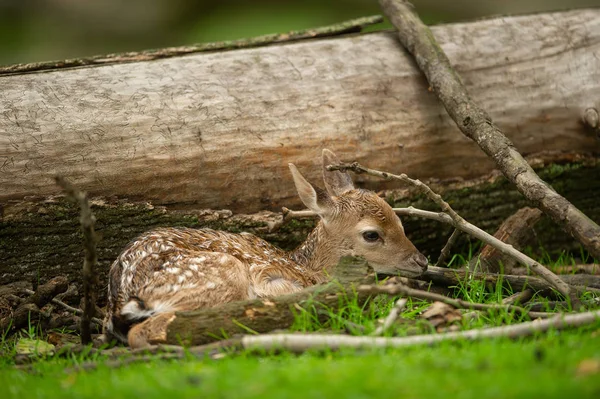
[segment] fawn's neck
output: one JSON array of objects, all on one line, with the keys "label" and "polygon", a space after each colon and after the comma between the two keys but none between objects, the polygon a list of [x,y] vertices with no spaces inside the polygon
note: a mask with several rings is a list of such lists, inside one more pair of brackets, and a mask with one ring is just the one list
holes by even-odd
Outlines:
[{"label": "fawn's neck", "polygon": [[314,280],[318,283],[327,280],[327,274],[344,254],[342,252],[339,244],[334,236],[328,232],[322,221],[319,221],[317,225],[302,244],[290,253],[290,258],[305,269],[307,273],[311,274]]}]

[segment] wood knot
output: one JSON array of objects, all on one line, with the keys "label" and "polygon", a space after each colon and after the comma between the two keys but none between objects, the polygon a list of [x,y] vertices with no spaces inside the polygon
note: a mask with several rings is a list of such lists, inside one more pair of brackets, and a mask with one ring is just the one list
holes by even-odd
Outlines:
[{"label": "wood knot", "polygon": [[587,108],[583,113],[582,117],[582,121],[585,126],[590,129],[596,132],[596,136],[600,139],[600,116],[596,108]]}]

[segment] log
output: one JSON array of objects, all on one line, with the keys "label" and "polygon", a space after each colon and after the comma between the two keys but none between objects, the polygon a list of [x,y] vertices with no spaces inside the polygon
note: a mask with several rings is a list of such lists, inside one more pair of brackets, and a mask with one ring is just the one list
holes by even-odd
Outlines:
[{"label": "log", "polygon": [[355,292],[360,284],[373,284],[376,280],[375,274],[365,261],[358,258],[347,257],[342,258],[332,273],[333,281],[329,283],[310,287],[296,293],[271,298],[232,302],[221,306],[186,312],[178,312],[168,326],[167,343],[175,345],[199,345],[208,343],[237,334],[246,334],[250,332],[264,333],[280,329],[287,329],[295,322],[295,313],[306,311],[322,322],[328,319],[330,310],[343,306],[346,298],[356,296],[356,301],[362,305],[371,295],[366,292]]},{"label": "log", "polygon": [[[81,262],[84,255],[77,207],[63,197],[53,196],[44,198],[29,198],[6,208],[0,222],[0,285],[23,280],[34,283],[47,281],[57,275],[64,275],[81,290]],[[99,240],[97,248],[99,287],[106,287],[108,268],[128,242],[143,232],[159,226],[184,226],[197,228],[206,227],[236,232],[245,231],[251,232],[284,249],[293,249],[304,239],[315,223],[312,219],[291,220],[275,232],[268,228],[282,217],[279,213],[263,212],[252,214],[238,214],[228,210],[176,209],[176,207],[155,205],[150,202],[137,202],[99,197],[90,199],[90,204],[97,219],[96,230]],[[503,177],[493,174],[474,180],[436,183],[432,186],[466,219],[491,233],[509,216],[527,203]],[[600,192],[600,163],[597,158],[567,157],[562,156],[529,160],[542,176],[594,220],[600,220],[600,204],[591,193]],[[421,251],[436,258],[451,231],[451,227],[428,220],[404,216],[403,223],[409,237]],[[537,224],[536,233],[540,245],[550,252],[554,247],[558,254],[565,250],[572,250],[579,255],[579,246],[567,234],[562,234],[552,222],[543,219]],[[394,207],[412,206],[437,211],[437,207],[410,189],[386,191],[382,193]],[[462,234],[453,249],[453,253],[464,253],[477,244]],[[100,290],[98,299],[102,305],[105,299],[105,290]]]},{"label": "log", "polygon": [[[59,193],[50,177],[61,174],[94,197],[105,197],[200,208],[227,209],[249,213],[278,207],[299,205],[286,164],[293,161],[310,180],[319,181],[318,156],[323,145],[331,148],[345,161],[357,161],[374,168],[406,173],[415,178],[475,178],[491,171],[494,164],[465,137],[460,134],[392,32],[379,32],[237,50],[197,54],[143,62],[95,66],[0,76],[0,205],[6,207],[29,196],[49,196]],[[545,151],[593,152],[598,150],[597,136],[580,121],[585,110],[598,108],[596,96],[600,74],[596,59],[600,46],[600,10],[592,9],[494,19],[433,27],[433,32],[475,101],[485,108],[523,154]],[[373,188],[375,183],[367,179],[360,183]]]}]

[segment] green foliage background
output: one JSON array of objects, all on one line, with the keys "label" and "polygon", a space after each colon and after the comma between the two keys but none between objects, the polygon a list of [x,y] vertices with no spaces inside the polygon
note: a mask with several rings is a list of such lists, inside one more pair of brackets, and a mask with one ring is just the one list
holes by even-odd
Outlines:
[{"label": "green foliage background", "polygon": [[[92,55],[242,38],[326,25],[357,17],[381,13],[376,0],[187,0],[0,0],[0,65],[88,56]],[[421,16],[428,24],[471,19],[500,14],[515,14],[600,5],[600,0],[572,0],[568,2],[553,0],[479,0],[413,0]],[[387,23],[376,28],[380,29],[391,26]]]}]

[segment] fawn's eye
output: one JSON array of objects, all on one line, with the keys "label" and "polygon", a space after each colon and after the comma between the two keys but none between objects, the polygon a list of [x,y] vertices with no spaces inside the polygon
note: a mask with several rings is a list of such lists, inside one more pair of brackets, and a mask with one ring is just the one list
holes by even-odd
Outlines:
[{"label": "fawn's eye", "polygon": [[378,232],[376,231],[371,231],[373,230],[369,231],[366,231],[362,233],[363,239],[368,242],[374,242],[380,239],[380,236]]}]

